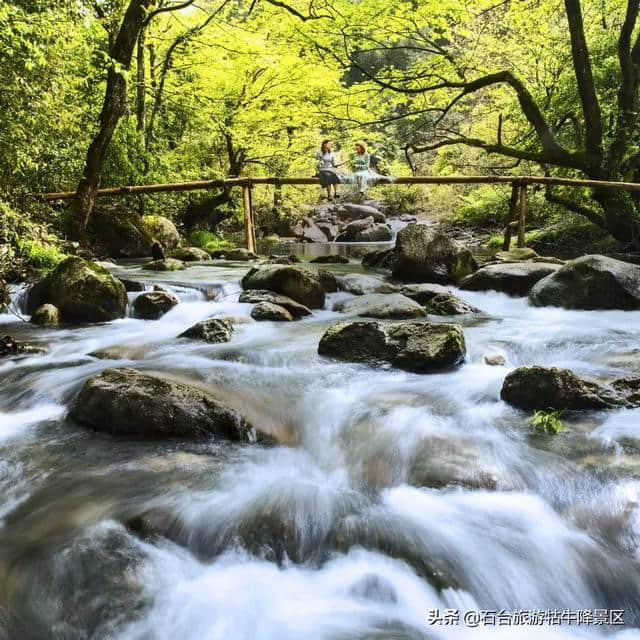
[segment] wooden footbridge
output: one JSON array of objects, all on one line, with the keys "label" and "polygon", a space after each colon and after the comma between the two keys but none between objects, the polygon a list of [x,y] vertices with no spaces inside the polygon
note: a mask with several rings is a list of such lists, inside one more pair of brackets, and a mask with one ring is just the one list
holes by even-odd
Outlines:
[{"label": "wooden footbridge", "polygon": [[[527,189],[529,185],[537,185],[588,188],[612,188],[630,191],[640,191],[640,183],[619,182],[542,176],[508,176],[416,176],[389,178],[381,175],[381,185],[387,184],[426,185],[464,184],[510,184],[512,189],[504,234],[504,248],[509,249],[513,232],[517,233],[517,245],[522,248],[525,244],[525,234],[527,207]],[[245,228],[247,249],[255,252],[256,240],[252,201],[252,191],[255,186],[264,185],[282,186],[287,185],[319,185],[318,177],[234,177],[230,178],[177,183],[155,184],[111,187],[99,189],[97,193],[98,197],[109,197],[142,194],[203,190],[238,187],[242,189]],[[37,197],[43,201],[69,200],[75,196],[75,191],[41,193]]]}]

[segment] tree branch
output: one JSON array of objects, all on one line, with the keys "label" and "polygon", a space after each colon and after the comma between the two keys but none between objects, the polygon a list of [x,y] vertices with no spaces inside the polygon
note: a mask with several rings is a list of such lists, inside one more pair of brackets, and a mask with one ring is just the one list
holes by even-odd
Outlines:
[{"label": "tree branch", "polygon": [[550,185],[547,185],[545,192],[545,198],[548,202],[562,206],[568,210],[583,216],[598,226],[606,229],[605,219],[603,215],[591,208],[577,203],[565,197],[556,194]]},{"label": "tree branch", "polygon": [[186,0],[178,4],[174,4],[161,7],[150,12],[145,20],[144,25],[145,26],[156,16],[162,13],[167,12],[171,12],[180,10],[188,7],[193,4],[196,0]]}]

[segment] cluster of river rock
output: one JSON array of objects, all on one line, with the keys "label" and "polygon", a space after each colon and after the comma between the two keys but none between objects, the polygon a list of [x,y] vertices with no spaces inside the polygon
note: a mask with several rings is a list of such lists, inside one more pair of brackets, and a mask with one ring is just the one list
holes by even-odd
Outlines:
[{"label": "cluster of river rock", "polygon": [[[499,253],[494,261],[479,268],[469,249],[446,235],[421,224],[410,224],[398,233],[395,247],[365,256],[364,263],[381,269],[376,275],[354,274],[337,276],[329,271],[278,262],[278,257],[252,267],[243,278],[240,302],[252,303],[251,317],[218,316],[199,322],[178,337],[215,343],[230,341],[238,323],[265,320],[291,322],[324,308],[327,294],[343,289],[357,296],[335,303],[334,310],[361,318],[331,325],[319,341],[317,353],[334,359],[388,366],[419,373],[437,372],[463,365],[466,351],[463,327],[453,322],[430,322],[428,317],[483,313],[447,289],[453,283],[463,290],[495,290],[518,296],[528,295],[532,305],[551,305],[574,309],[640,309],[640,266],[597,255],[586,256],[566,263],[525,250]],[[127,368],[108,369],[86,381],[71,405],[70,418],[92,429],[125,436],[190,437],[214,436],[248,442],[273,442],[273,436],[256,430],[241,414],[193,386]],[[71,256],[27,292],[26,309],[35,324],[106,322],[126,315],[128,302],[127,290],[142,291],[134,300],[132,314],[138,318],[157,319],[179,303],[177,296],[160,286],[149,292],[140,283],[120,280],[102,266]],[[640,405],[640,378],[625,378],[604,383],[584,379],[569,370],[550,367],[530,366],[515,369],[505,379],[501,395],[506,402],[523,409],[597,409]],[[186,262],[211,258],[207,253],[190,247],[177,249],[172,258],[147,264],[150,269],[180,269]],[[258,258],[241,249],[229,253],[235,260],[254,260]],[[487,354],[487,363],[501,365],[500,358]]]}]

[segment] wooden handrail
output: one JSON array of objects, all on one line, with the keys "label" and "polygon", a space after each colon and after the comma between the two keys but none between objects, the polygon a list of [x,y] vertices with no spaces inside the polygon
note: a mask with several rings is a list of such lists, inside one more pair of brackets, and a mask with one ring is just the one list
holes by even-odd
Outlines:
[{"label": "wooden handrail", "polygon": [[[632,191],[640,191],[640,183],[634,183],[581,179],[540,176],[411,176],[394,178],[391,182],[383,182],[383,184],[514,184],[518,186],[537,184],[574,187],[607,188],[615,188]],[[187,182],[124,186],[103,188],[98,190],[97,196],[116,196],[177,191],[203,190],[226,187],[239,187],[259,185],[311,185],[320,184],[317,177],[238,177],[230,178]],[[38,199],[45,201],[68,200],[74,197],[76,191],[37,193]]]}]

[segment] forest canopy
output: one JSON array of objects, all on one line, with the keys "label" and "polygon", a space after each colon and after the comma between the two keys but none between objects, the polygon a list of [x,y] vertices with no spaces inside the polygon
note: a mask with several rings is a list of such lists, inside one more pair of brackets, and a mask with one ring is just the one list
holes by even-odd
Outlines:
[{"label": "forest canopy", "polygon": [[[465,173],[540,174],[640,182],[640,149],[637,114],[640,79],[639,1],[630,0],[507,1],[475,0],[429,2],[373,0],[252,0],[78,0],[74,2],[18,0],[0,5],[0,132],[0,197],[5,208],[28,218],[52,220],[55,230],[81,237],[90,222],[98,186],[178,181],[240,175],[313,175],[313,155],[321,139],[329,136],[347,155],[355,139],[365,138],[393,174]],[[548,190],[539,194],[540,210],[594,224],[622,242],[638,241],[640,200],[621,191]],[[456,212],[472,203],[484,208],[502,207],[508,197],[504,191],[481,189],[462,191],[447,204]],[[78,188],[71,206],[46,210],[34,204],[34,193]],[[142,198],[136,205],[148,211],[173,209],[181,217],[184,197]],[[222,193],[219,203],[234,208],[230,195]]]}]

